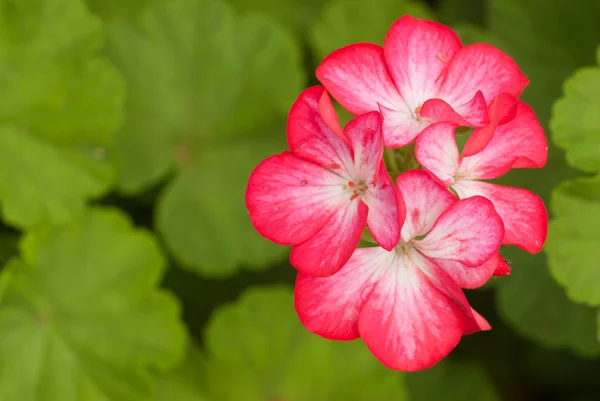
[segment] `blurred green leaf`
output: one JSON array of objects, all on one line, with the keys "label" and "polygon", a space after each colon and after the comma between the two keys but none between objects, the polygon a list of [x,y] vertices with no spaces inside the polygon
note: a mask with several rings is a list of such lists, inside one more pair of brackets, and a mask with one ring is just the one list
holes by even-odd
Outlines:
[{"label": "blurred green leaf", "polygon": [[600,116],[598,112],[600,108],[600,67],[587,67],[579,70],[564,83],[564,96],[555,103],[551,122],[552,136],[554,143],[566,150],[566,158],[569,164],[585,171],[600,171]]},{"label": "blurred green leaf", "polygon": [[[568,348],[581,356],[594,357],[600,355],[600,344],[596,338],[596,309],[574,303],[568,299],[563,289],[551,278],[547,269],[543,264],[533,263],[517,266],[513,263],[511,274],[498,289],[497,302],[500,316],[520,333],[549,347],[558,348]],[[536,256],[521,252],[523,260],[536,258]]]},{"label": "blurred green leaf", "polygon": [[366,5],[363,0],[333,0],[325,6],[323,14],[311,29],[310,36],[311,45],[319,61],[336,49],[353,43],[368,42],[383,44],[384,38],[392,23],[402,15],[407,14],[422,18],[433,19],[432,13],[425,3],[407,0],[373,0]]},{"label": "blurred green leaf", "polygon": [[0,229],[0,269],[18,252],[17,245],[18,240],[19,236],[15,233]]},{"label": "blurred green leaf", "polygon": [[441,21],[442,22],[449,25],[454,25],[457,23],[463,23],[468,22],[481,25],[484,25],[485,7],[487,3],[483,0],[440,0],[436,3],[437,13]]},{"label": "blurred green leaf", "polygon": [[224,3],[211,0],[176,0],[149,8],[143,16],[141,31],[122,22],[110,25],[111,53],[124,72],[131,86],[126,123],[118,137],[122,157],[121,188],[127,192],[136,192],[155,184],[173,170],[177,176],[166,188],[157,209],[157,226],[177,259],[184,265],[204,274],[222,276],[234,273],[240,264],[245,263],[252,267],[263,267],[282,257],[286,249],[261,238],[250,225],[244,201],[245,187],[251,170],[265,157],[285,150],[285,127],[283,117],[300,91],[303,80],[297,45],[286,31],[274,23],[257,15],[238,16]]},{"label": "blurred green leaf", "polygon": [[549,121],[550,107],[554,100],[559,97],[562,82],[576,68],[593,63],[593,56],[600,37],[600,26],[597,22],[600,17],[600,3],[596,0],[555,0],[551,2],[544,0],[489,0],[487,16],[490,30],[505,43],[504,50],[514,57],[531,81],[523,96],[523,100],[531,104],[543,122]]},{"label": "blurred green leaf", "polygon": [[500,399],[495,390],[493,384],[487,376],[483,369],[476,363],[454,362],[445,360],[431,368],[423,371],[407,374],[406,381],[408,392],[410,396],[410,401],[464,401],[468,400],[479,401],[499,401]]},{"label": "blurred green leaf", "polygon": [[61,228],[40,227],[28,233],[20,243],[21,257],[11,261],[0,277],[12,272],[0,310],[0,400],[7,401],[124,401],[149,400],[155,383],[150,369],[166,370],[177,362],[183,351],[186,338],[184,328],[178,320],[179,306],[172,296],[155,288],[164,270],[164,261],[156,241],[149,233],[134,228],[125,216],[115,210],[99,209],[87,212],[84,216]]},{"label": "blurred green leaf", "polygon": [[145,6],[146,6],[153,0],[86,0],[91,10],[92,11],[104,18],[117,18],[124,17],[133,18],[137,16]]},{"label": "blurred green leaf", "polygon": [[124,87],[119,74],[106,60],[98,56],[102,41],[102,31],[99,21],[88,12],[81,0],[24,0],[20,1],[4,1],[0,3],[0,121],[0,200],[5,221],[19,227],[28,227],[42,221],[63,222],[82,212],[86,199],[97,197],[108,189],[113,177],[112,146],[113,134],[120,124],[124,95]]},{"label": "blurred green leaf", "polygon": [[244,293],[237,303],[218,309],[207,327],[205,342],[209,353],[206,382],[208,396],[220,401],[255,401],[274,400],[297,401],[401,401],[407,399],[402,384],[402,374],[387,369],[372,356],[361,341],[337,342],[327,340],[310,333],[301,326],[294,311],[292,290],[284,287],[252,288]]},{"label": "blurred green leaf", "polygon": [[250,11],[257,12],[277,20],[290,29],[292,29],[301,36],[304,36],[306,32],[320,13],[323,7],[330,0],[294,0],[290,1],[272,0],[229,0],[235,9],[243,12]]},{"label": "blurred green leaf", "polygon": [[586,178],[565,182],[555,190],[552,202],[552,206],[555,216],[550,225],[549,236],[545,249],[548,256],[548,262],[554,277],[557,281],[566,287],[569,297],[577,302],[593,305],[600,305],[600,256],[597,251],[600,240],[600,234],[598,230],[600,226],[600,176],[592,179]]},{"label": "blurred green leaf", "polygon": [[192,347],[188,352],[186,358],[179,366],[160,377],[157,382],[157,392],[156,401],[207,401],[203,394],[205,393],[201,387],[201,382],[200,378],[206,373],[203,372],[204,366],[204,357],[198,348]]}]

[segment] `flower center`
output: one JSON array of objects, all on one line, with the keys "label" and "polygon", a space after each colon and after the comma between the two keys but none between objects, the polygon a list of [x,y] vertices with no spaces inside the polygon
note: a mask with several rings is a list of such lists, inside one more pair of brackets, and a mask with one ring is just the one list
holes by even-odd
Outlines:
[{"label": "flower center", "polygon": [[352,181],[348,181],[347,186],[346,188],[350,189],[352,192],[351,198],[349,199],[353,200],[360,196],[362,196],[366,193],[368,189],[368,185],[362,180],[357,182]]}]

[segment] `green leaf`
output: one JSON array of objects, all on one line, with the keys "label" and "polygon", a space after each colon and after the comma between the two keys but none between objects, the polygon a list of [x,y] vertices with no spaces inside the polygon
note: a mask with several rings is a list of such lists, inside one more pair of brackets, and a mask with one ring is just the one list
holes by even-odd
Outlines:
[{"label": "green leaf", "polygon": [[188,350],[186,358],[179,366],[163,375],[157,381],[157,388],[156,401],[207,401],[203,394],[205,393],[201,387],[201,382],[200,378],[204,375],[205,358],[197,347],[193,347]]},{"label": "green leaf", "polygon": [[600,343],[600,309],[598,310],[597,325],[597,338]]},{"label": "green leaf", "polygon": [[93,12],[104,18],[118,18],[123,17],[134,18],[138,16],[142,9],[150,3],[150,0],[87,0],[88,5]]},{"label": "green leaf", "polygon": [[409,14],[419,18],[433,19],[432,11],[422,2],[406,0],[372,0],[367,6],[363,0],[334,0],[326,5],[323,15],[314,25],[310,33],[310,40],[314,51],[319,61],[333,51],[349,44],[361,42],[369,42],[383,44],[384,37],[393,22],[404,14]]},{"label": "green leaf", "polygon": [[531,80],[529,87],[525,90],[522,99],[532,105],[542,122],[548,121],[552,102],[559,97],[562,83],[567,76],[578,67],[593,64],[593,56],[600,37],[600,25],[596,23],[600,17],[600,2],[593,0],[557,0],[550,2],[543,0],[490,0],[487,14],[490,30],[507,45],[502,48],[515,58],[524,72]]},{"label": "green leaf", "polygon": [[497,394],[491,381],[481,367],[475,363],[458,363],[445,360],[431,368],[420,372],[407,374],[406,382],[411,401],[432,401],[436,400],[453,401],[475,400],[480,401],[499,401],[500,397]]},{"label": "green leaf", "polygon": [[387,369],[372,356],[361,341],[345,342],[329,341],[306,331],[299,322],[294,310],[292,290],[284,287],[254,288],[245,292],[237,303],[223,307],[217,311],[208,325],[205,340],[209,355],[205,385],[209,396],[218,401],[262,401],[267,400],[310,401],[399,401],[407,399],[403,387],[401,374]]},{"label": "green leaf", "polygon": [[77,0],[24,0],[20,1],[5,1],[0,4],[0,93],[0,200],[5,221],[19,227],[29,227],[42,221],[63,222],[82,212],[86,200],[101,195],[109,188],[114,174],[112,149],[113,135],[120,124],[124,95],[124,87],[121,77],[109,62],[98,55],[102,41],[102,31],[99,21],[88,12],[82,2]]},{"label": "green leaf", "polygon": [[16,233],[0,229],[0,270],[18,251],[17,244],[19,237]]},{"label": "green leaf", "polygon": [[[528,263],[521,265],[513,264],[511,274],[498,289],[497,304],[501,317],[521,334],[548,347],[557,348],[567,348],[584,357],[595,357],[600,355],[600,344],[596,338],[596,309],[574,303],[567,297],[564,291],[550,276],[544,264]],[[521,260],[536,259],[537,255],[530,255],[520,251],[523,256]]]},{"label": "green leaf", "polygon": [[287,250],[260,237],[250,225],[244,201],[244,194],[249,173],[264,157],[285,150],[285,130],[284,117],[301,88],[303,76],[299,63],[299,49],[288,33],[278,25],[258,15],[235,15],[227,5],[213,0],[175,0],[149,8],[143,16],[141,32],[124,23],[112,23],[110,29],[111,53],[131,84],[127,120],[118,138],[122,161],[120,188],[127,192],[136,192],[152,186],[172,172],[175,177],[162,194],[157,211],[157,226],[176,258],[186,266],[204,274],[221,276],[233,273],[242,262],[261,268],[281,258]]},{"label": "green leaf", "polygon": [[313,22],[319,15],[323,7],[328,2],[321,0],[295,0],[291,1],[271,0],[230,0],[230,3],[234,6],[236,10],[244,11],[254,11],[273,18],[281,23],[285,26],[291,28],[299,35],[304,36],[306,32]]},{"label": "green leaf", "polygon": [[565,182],[554,191],[552,206],[555,216],[549,227],[549,237],[545,248],[552,274],[557,281],[566,287],[569,297],[577,302],[593,305],[600,305],[600,256],[597,252],[600,235],[598,231],[600,224],[600,176],[592,179],[586,178]]},{"label": "green leaf", "polygon": [[554,143],[566,150],[566,157],[569,164],[585,171],[600,171],[600,117],[597,112],[600,108],[600,67],[587,67],[579,70],[564,83],[564,96],[555,103],[551,122],[552,136]]},{"label": "green leaf", "polygon": [[486,3],[480,0],[440,0],[437,4],[437,13],[439,16],[442,23],[452,25],[458,22],[462,23],[467,22],[482,25],[484,24]]},{"label": "green leaf", "polygon": [[[167,243],[183,265],[201,268],[200,273],[212,276],[225,276],[233,274],[240,264],[252,262],[247,268],[254,269],[269,265],[274,260],[279,259],[289,248],[280,246],[267,246],[264,239],[254,232],[245,207],[243,194],[239,189],[245,187],[249,173],[259,161],[248,151],[254,146],[259,147],[266,155],[278,153],[286,146],[278,140],[258,139],[252,144],[233,144],[226,148],[214,148],[211,153],[205,155],[198,165],[182,170],[175,180],[164,190],[158,202],[157,228],[164,234]],[[201,247],[198,239],[202,239]]]},{"label": "green leaf", "polygon": [[182,354],[186,338],[184,328],[178,319],[179,307],[174,297],[156,288],[163,272],[165,263],[155,239],[146,231],[135,229],[127,218],[115,210],[91,210],[80,218],[63,227],[39,227],[29,232],[20,243],[21,257],[13,259],[0,277],[10,273],[5,294],[0,306],[0,400],[7,401],[124,401],[148,400],[154,388],[152,369],[166,370],[176,363]]}]

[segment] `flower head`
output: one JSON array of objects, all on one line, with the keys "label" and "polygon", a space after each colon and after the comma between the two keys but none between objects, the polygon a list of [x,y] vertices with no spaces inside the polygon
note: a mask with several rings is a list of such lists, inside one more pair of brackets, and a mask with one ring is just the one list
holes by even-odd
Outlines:
[{"label": "flower head", "polygon": [[287,130],[289,151],[267,158],[251,174],[246,195],[246,201],[252,223],[260,234],[277,243],[293,246],[290,258],[293,265],[301,272],[318,276],[325,276],[335,273],[345,264],[357,246],[366,224],[377,242],[385,249],[393,249],[400,235],[400,227],[395,189],[383,163],[383,141],[380,128],[381,118],[378,112],[367,113],[351,121],[342,132],[329,97],[323,88],[317,86],[306,89],[299,97],[290,111]]},{"label": "flower head", "polygon": [[489,324],[470,307],[460,287],[470,288],[479,286],[492,276],[500,262],[498,252],[504,233],[502,221],[490,201],[480,196],[460,201],[423,171],[408,171],[397,178],[401,212],[404,222],[400,241],[391,251],[377,247],[357,249],[348,262],[340,271],[330,277],[314,277],[300,273],[297,278],[295,293],[295,306],[301,321],[309,330],[327,338],[339,340],[350,340],[361,337],[369,349],[387,366],[393,369],[413,371],[430,367],[449,353],[458,343],[463,335],[490,328]]},{"label": "flower head", "polygon": [[[425,127],[436,121],[452,121],[466,126],[491,127],[488,131],[493,132],[495,116],[488,113],[494,99],[502,95],[496,106],[504,109],[498,114],[510,116],[511,106],[504,102],[518,97],[529,82],[512,59],[493,46],[481,43],[465,46],[451,29],[441,24],[404,15],[394,23],[386,35],[383,48],[375,44],[365,43],[349,45],[330,54],[317,69],[317,77],[334,98],[356,116],[379,109],[383,116],[383,133],[386,146],[394,148],[411,143]],[[482,144],[490,138],[482,135]],[[481,149],[473,145],[472,153]]]},{"label": "flower head", "polygon": [[451,188],[462,200],[473,196],[483,196],[491,200],[504,222],[506,234],[503,243],[516,245],[529,252],[535,253],[541,250],[547,234],[548,216],[542,200],[536,195],[528,190],[498,185],[479,181],[498,178],[513,168],[539,168],[544,166],[547,160],[547,142],[543,131],[530,107],[519,101],[517,105],[516,117],[511,121],[498,127],[489,144],[480,152],[472,156],[460,157],[455,137],[457,125],[449,123],[437,123],[425,129],[417,140],[415,155],[420,164],[427,170],[441,183]]}]

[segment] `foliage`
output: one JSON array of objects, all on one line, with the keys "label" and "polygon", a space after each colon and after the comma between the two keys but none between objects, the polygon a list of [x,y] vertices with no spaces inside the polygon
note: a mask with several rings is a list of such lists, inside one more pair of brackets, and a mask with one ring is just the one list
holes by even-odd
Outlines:
[{"label": "foliage", "polygon": [[[600,66],[600,49],[600,3],[596,0],[373,0],[309,0],[0,0],[0,263],[0,401],[185,401],[486,400],[591,400],[600,398],[594,375],[600,368],[600,259],[597,255],[600,219]],[[548,164],[544,169],[512,171],[497,182],[527,188],[541,195],[550,206],[551,222],[545,251],[533,256],[513,247],[504,247],[501,254],[512,262],[512,275],[494,279],[494,285],[467,295],[474,307],[491,321],[493,331],[468,337],[447,360],[426,371],[409,375],[388,371],[375,360],[360,340],[344,343],[328,341],[306,331],[296,319],[291,289],[296,271],[286,262],[287,248],[268,243],[251,228],[244,202],[245,185],[252,168],[268,155],[285,150],[285,116],[296,96],[309,83],[317,84],[313,69],[330,51],[353,42],[369,41],[381,44],[389,25],[403,13],[438,20],[455,27],[465,42],[491,42],[513,56],[531,81],[522,98],[531,104],[551,139]]]}]

